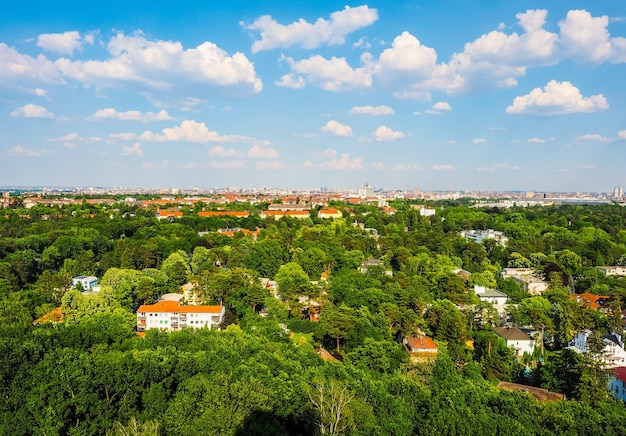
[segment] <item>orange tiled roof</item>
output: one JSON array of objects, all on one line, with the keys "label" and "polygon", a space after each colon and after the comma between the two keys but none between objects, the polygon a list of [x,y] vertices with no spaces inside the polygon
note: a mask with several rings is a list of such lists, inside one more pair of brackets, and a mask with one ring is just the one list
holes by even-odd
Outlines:
[{"label": "orange tiled roof", "polygon": [[303,211],[293,210],[291,211],[287,211],[284,213],[288,216],[310,216],[310,212],[307,210],[308,211]]},{"label": "orange tiled roof", "polygon": [[198,216],[203,217],[223,216],[244,217],[248,217],[250,212],[244,211],[206,211],[204,212],[198,212]]},{"label": "orange tiled roof", "polygon": [[336,214],[340,213],[340,211],[336,209],[332,208],[328,208],[326,209],[320,209],[319,213],[322,214]]},{"label": "orange tiled roof", "polygon": [[411,350],[437,350],[438,348],[432,339],[424,336],[425,337],[415,337],[407,338],[407,343]]},{"label": "orange tiled roof", "polygon": [[188,306],[180,305],[175,301],[160,301],[151,305],[141,305],[137,311],[139,313],[151,312],[156,313],[220,313],[224,306]]},{"label": "orange tiled roof", "polygon": [[164,210],[160,210],[158,211],[159,217],[181,217],[183,216],[183,212],[181,211],[172,211]]},{"label": "orange tiled roof", "polygon": [[58,307],[34,321],[34,324],[39,324],[47,322],[62,322],[63,320],[62,312],[61,311],[61,307]]},{"label": "orange tiled roof", "polygon": [[584,303],[588,304],[589,308],[593,309],[597,309],[605,305],[603,305],[601,300],[607,300],[610,298],[607,296],[601,296],[589,293],[583,293],[571,296],[570,299],[575,300],[580,303]]}]

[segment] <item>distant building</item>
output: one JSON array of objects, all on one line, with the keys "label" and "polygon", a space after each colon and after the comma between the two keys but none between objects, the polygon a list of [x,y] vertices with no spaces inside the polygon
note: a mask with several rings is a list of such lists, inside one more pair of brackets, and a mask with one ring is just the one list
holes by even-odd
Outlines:
[{"label": "distant building", "polygon": [[614,189],[614,198],[619,199],[621,199],[623,196],[623,190],[621,186],[616,186]]},{"label": "distant building", "polygon": [[471,230],[463,231],[459,234],[468,241],[480,243],[487,239],[492,239],[496,241],[499,245],[504,246],[508,245],[508,238],[502,232],[490,229],[486,230]]},{"label": "distant building", "polygon": [[536,340],[517,327],[497,327],[493,329],[496,334],[504,339],[508,347],[512,347],[515,351],[517,357],[522,357],[526,353],[530,355],[534,352]]},{"label": "distant building", "polygon": [[492,304],[498,313],[499,317],[504,317],[506,314],[506,306],[508,299],[507,295],[500,291],[494,289],[490,289],[483,286],[474,285],[474,291],[477,296],[481,301],[486,302]]},{"label": "distant building", "polygon": [[403,342],[412,362],[417,362],[436,358],[438,351],[438,347],[432,339],[424,336],[417,337],[409,337],[404,339]]},{"label": "distant building", "polygon": [[626,366],[615,367],[617,368],[610,372],[609,387],[609,391],[613,397],[617,401],[626,401]]},{"label": "distant building", "polygon": [[501,274],[502,278],[512,278],[522,286],[524,290],[528,292],[531,295],[539,295],[548,290],[550,284],[544,280],[535,273],[534,269],[530,268],[504,268]]},{"label": "distant building", "polygon": [[186,327],[193,328],[217,328],[223,320],[225,312],[224,306],[189,306],[181,305],[176,301],[164,300],[151,305],[141,305],[137,311],[137,330],[141,332],[150,329],[157,329],[167,331],[175,331]]},{"label": "distant building", "polygon": [[392,276],[393,274],[392,270],[387,270],[384,265],[380,260],[376,259],[370,259],[361,263],[360,267],[359,268],[359,272],[365,274],[372,268],[379,268],[383,270],[384,270],[385,274],[389,276]]},{"label": "distant building", "polygon": [[[626,365],[626,352],[623,347],[623,343],[619,334],[614,333],[609,335],[603,335],[602,338],[604,345],[601,355],[601,359],[604,365],[608,368],[613,368]],[[587,353],[589,350],[587,345],[588,339],[593,333],[592,331],[587,329],[579,332],[569,344],[568,348],[579,353]]]},{"label": "distant building", "polygon": [[92,291],[92,288],[98,284],[98,278],[94,276],[79,276],[72,279],[71,288],[76,288],[79,283],[84,291]]},{"label": "distant building", "polygon": [[597,266],[596,268],[598,269],[606,276],[616,275],[621,276],[626,276],[626,266]]},{"label": "distant building", "polygon": [[184,215],[182,211],[180,211],[158,210],[157,215],[157,219],[160,220],[166,219],[171,221],[176,218],[180,218]]},{"label": "distant building", "polygon": [[582,293],[568,297],[573,300],[574,300],[581,305],[591,309],[603,311],[608,311],[609,305],[609,296],[602,296],[589,293]]},{"label": "distant building", "polygon": [[339,210],[332,208],[329,208],[325,209],[320,209],[318,213],[318,218],[323,219],[331,219],[342,218],[342,214]]}]

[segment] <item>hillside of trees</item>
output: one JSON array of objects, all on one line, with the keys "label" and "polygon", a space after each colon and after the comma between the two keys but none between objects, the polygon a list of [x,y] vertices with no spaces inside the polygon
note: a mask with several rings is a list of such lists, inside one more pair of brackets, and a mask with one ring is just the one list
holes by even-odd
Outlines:
[{"label": "hillside of trees", "polygon": [[[345,218],[321,221],[313,210],[308,219],[263,220],[257,213],[267,204],[238,204],[238,210],[251,210],[249,218],[197,217],[197,210],[215,210],[216,205],[202,204],[186,209],[182,219],[158,221],[153,210],[125,204],[19,208],[0,210],[0,434],[15,435],[152,434],[171,435],[289,435],[344,434],[364,435],[457,434],[626,434],[625,404],[613,401],[607,391],[607,375],[590,355],[580,355],[564,349],[578,331],[589,328],[600,334],[623,330],[621,310],[626,297],[626,277],[604,276],[595,266],[626,265],[626,209],[618,206],[553,206],[501,209],[470,208],[466,202],[435,204],[437,215],[424,217],[405,200],[392,202],[396,214],[386,214],[376,206],[335,203]],[[189,282],[203,303],[225,305],[227,313],[220,330],[147,331],[144,338],[136,334],[136,309]],[[512,301],[509,323],[543,329],[544,352],[520,359],[493,330],[498,316],[472,292],[474,284],[499,289]],[[550,283],[548,292],[530,297],[517,282],[499,275],[504,267],[532,267]],[[440,348],[437,358],[427,362],[411,362],[401,339],[420,334],[432,337]],[[525,392],[509,392],[496,386],[499,380],[539,387],[566,394],[567,400],[540,403]],[[467,242],[458,232],[470,229],[496,229],[510,237],[507,245]],[[602,312],[582,306],[569,297],[585,292],[610,297],[610,309]],[[99,293],[89,296],[69,287],[73,276],[96,275],[102,286]],[[215,231],[224,228],[260,229],[259,237],[239,233],[231,238]],[[63,323],[33,323],[57,307],[61,307]],[[320,322],[311,322],[307,300],[321,304]],[[358,272],[362,261],[378,258],[384,267]],[[279,300],[261,283],[261,277],[277,281]],[[333,353],[336,361],[323,361],[315,350],[321,347]],[[459,267],[471,273],[466,280],[452,271]]]}]

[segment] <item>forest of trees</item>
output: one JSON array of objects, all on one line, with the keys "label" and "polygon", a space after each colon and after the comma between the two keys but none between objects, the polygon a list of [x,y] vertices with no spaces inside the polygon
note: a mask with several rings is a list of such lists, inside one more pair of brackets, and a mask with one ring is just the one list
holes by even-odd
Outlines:
[{"label": "forest of trees", "polygon": [[[216,205],[199,203],[174,222],[156,220],[154,211],[120,203],[110,206],[89,204],[0,210],[0,434],[15,435],[47,434],[280,435],[344,434],[366,435],[455,434],[626,434],[625,405],[612,400],[607,390],[607,375],[592,354],[576,354],[564,348],[577,332],[588,328],[599,334],[622,330],[621,307],[626,295],[626,277],[604,276],[595,266],[626,265],[626,209],[616,205],[588,206],[553,206],[503,209],[470,208],[467,202],[436,204],[437,215],[423,218],[406,200],[392,202],[397,212],[390,216],[375,206],[334,203],[345,214],[343,219],[319,220],[313,210],[309,219],[262,220],[256,212],[267,204],[238,204],[238,210],[251,210],[249,218],[198,217],[196,212]],[[220,330],[147,331],[145,337],[137,336],[135,312],[140,304],[153,303],[164,293],[175,292],[188,281],[204,303],[225,305],[227,313]],[[498,321],[492,310],[470,291],[475,284],[497,289],[510,296],[510,323],[544,329],[544,351],[520,360],[492,330]],[[504,267],[532,267],[551,284],[541,296],[529,296],[517,282],[499,275]],[[440,348],[437,359],[429,362],[411,364],[401,338],[419,334],[434,338]],[[498,380],[522,383],[566,394],[568,400],[542,403],[525,394],[496,388]],[[460,230],[490,228],[504,232],[510,239],[505,248],[488,239],[480,245],[460,238]],[[569,296],[584,292],[611,297],[610,309],[603,312],[582,307]],[[96,274],[102,286],[100,292],[91,296],[70,289],[71,277]],[[321,322],[309,322],[305,297],[321,302]],[[257,239],[240,233],[231,238],[214,231],[220,228],[261,229]],[[64,323],[32,323],[60,305]],[[275,279],[282,299],[275,299],[258,279]],[[357,268],[367,259],[379,259],[385,266],[360,273]],[[314,351],[319,346],[334,352],[337,362],[324,362]],[[460,267],[471,273],[467,281],[452,271]],[[303,340],[292,341],[289,332],[299,333]],[[354,223],[377,230],[377,237]]]}]

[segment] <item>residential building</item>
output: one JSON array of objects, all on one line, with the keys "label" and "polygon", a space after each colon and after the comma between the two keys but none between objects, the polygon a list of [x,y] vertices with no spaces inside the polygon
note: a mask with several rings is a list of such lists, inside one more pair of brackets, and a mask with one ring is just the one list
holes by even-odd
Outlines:
[{"label": "residential building", "polygon": [[626,366],[620,366],[615,368],[610,374],[609,383],[609,391],[613,397],[617,401],[626,401]]},{"label": "residential building", "polygon": [[403,340],[404,345],[410,357],[412,362],[417,362],[436,358],[438,351],[438,347],[432,339],[425,336],[421,336],[417,337],[408,337]]},{"label": "residential building", "polygon": [[492,239],[496,241],[496,243],[502,246],[506,246],[508,243],[508,238],[502,232],[490,229],[485,230],[470,230],[462,231],[460,235],[470,242],[482,243],[482,241],[488,239]]},{"label": "residential building", "polygon": [[596,268],[600,270],[605,276],[617,275],[622,276],[626,276],[626,266],[597,266]]},{"label": "residential building", "polygon": [[581,293],[569,297],[570,299],[574,300],[582,306],[584,306],[590,309],[605,311],[607,311],[609,307],[609,296],[602,296],[589,293]]},{"label": "residential building", "polygon": [[171,221],[176,218],[180,218],[184,215],[182,211],[180,211],[158,210],[157,215],[157,219],[160,220],[166,219]]},{"label": "residential building", "polygon": [[[610,335],[603,335],[602,338],[604,345],[600,358],[607,368],[613,368],[626,365],[626,352],[623,347],[623,343],[619,334],[614,333]],[[569,344],[569,349],[581,353],[585,353],[589,352],[588,345],[588,338],[594,333],[589,329],[579,332]]]},{"label": "residential building", "polygon": [[249,216],[249,211],[204,211],[202,212],[198,212],[198,217],[222,217],[227,216],[237,218],[245,218]]},{"label": "residential building", "polygon": [[137,311],[137,329],[139,332],[151,329],[157,329],[167,331],[175,331],[186,327],[193,328],[217,328],[223,320],[225,312],[224,306],[200,306],[182,305],[175,301],[170,301],[166,300],[150,305],[141,305]]},{"label": "residential building", "polygon": [[323,219],[329,218],[331,219],[342,218],[342,214],[339,210],[332,208],[328,208],[326,209],[320,209],[318,213],[318,218]]},{"label": "residential building", "polygon": [[524,353],[531,355],[534,351],[536,342],[535,339],[517,327],[505,326],[507,327],[497,327],[493,329],[494,333],[495,333],[504,339],[508,347],[512,347],[515,351],[517,357],[523,357]]},{"label": "residential building", "polygon": [[539,295],[548,290],[550,284],[538,276],[538,275],[533,268],[504,268],[501,274],[502,278],[512,278],[522,286],[525,291],[526,291],[531,295]]},{"label": "residential building", "polygon": [[506,314],[506,306],[508,299],[507,295],[500,291],[494,289],[490,289],[483,286],[474,285],[474,291],[477,296],[481,301],[486,302],[492,304],[498,313],[499,317],[504,317]]},{"label": "residential building", "polygon": [[380,260],[376,259],[370,259],[361,263],[360,267],[359,268],[359,272],[366,274],[370,268],[379,268],[384,270],[385,274],[389,276],[393,276],[393,274],[392,270],[390,270],[386,269],[384,265]]},{"label": "residential building", "polygon": [[285,216],[294,218],[303,219],[310,218],[310,210],[289,210],[285,211],[277,210],[268,210],[260,212],[260,217],[264,219],[269,218],[273,218],[277,220]]},{"label": "residential building", "polygon": [[93,287],[98,284],[98,278],[94,276],[79,276],[72,279],[71,288],[76,288],[79,283],[84,291],[91,291]]}]

